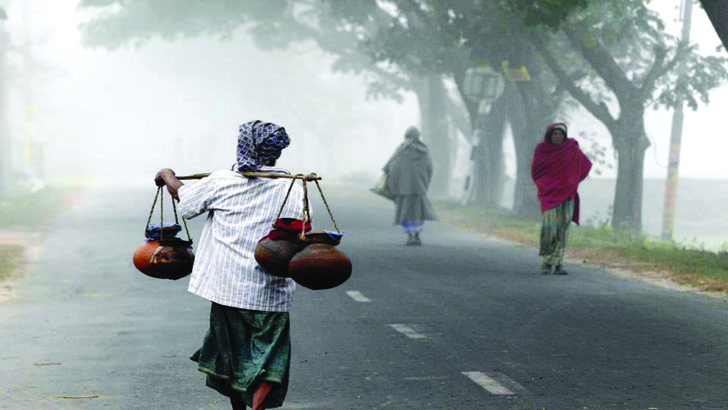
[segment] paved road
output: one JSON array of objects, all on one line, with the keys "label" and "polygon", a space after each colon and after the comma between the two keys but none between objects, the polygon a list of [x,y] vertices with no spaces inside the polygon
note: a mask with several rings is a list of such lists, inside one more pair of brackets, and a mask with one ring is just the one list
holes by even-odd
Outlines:
[{"label": "paved road", "polygon": [[[438,225],[427,226],[424,248],[405,247],[399,229],[390,225],[392,210],[389,204],[364,192],[329,190],[336,215],[347,234],[341,247],[351,256],[355,267],[352,279],[338,289],[316,292],[298,289],[292,315],[294,344],[291,388],[286,409],[670,409],[728,409],[728,303],[721,300],[657,287],[572,265],[568,277],[537,276],[538,259],[535,250],[495,242]],[[207,327],[208,302],[185,292],[187,279],[176,282],[149,279],[136,272],[130,264],[132,250],[139,244],[154,188],[116,191],[89,189],[75,209],[62,217],[46,236],[43,255],[34,272],[18,282],[15,299],[0,305],[0,409],[113,409],[134,410],[173,409],[228,409],[227,401],[204,386],[204,379],[187,357],[197,348]],[[195,222],[192,236],[199,237],[200,224]],[[318,223],[326,217],[317,206]]]}]

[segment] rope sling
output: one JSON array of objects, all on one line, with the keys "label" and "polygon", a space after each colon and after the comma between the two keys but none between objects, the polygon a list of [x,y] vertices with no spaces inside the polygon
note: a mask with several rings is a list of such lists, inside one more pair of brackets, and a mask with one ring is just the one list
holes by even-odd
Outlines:
[{"label": "rope sling", "polygon": [[[147,234],[158,198],[160,203],[160,241],[164,241],[164,208],[163,187],[158,187],[149,215],[145,228],[145,237]],[[187,225],[186,218],[182,217],[183,225],[188,238],[188,241],[191,245],[193,242]],[[172,203],[175,220],[175,224],[179,226],[179,219],[175,201],[172,198]]]},{"label": "rope sling", "polygon": [[[266,251],[265,244],[273,246],[273,254],[267,253],[273,258],[273,262],[282,265],[277,267],[278,274],[272,269],[267,270],[271,274],[291,278],[299,284],[312,290],[329,289],[340,285],[351,276],[352,267],[351,262],[346,255],[335,249],[343,235],[335,219],[330,206],[319,183],[321,179],[315,173],[307,174],[274,174],[239,172],[244,176],[251,178],[292,179],[273,225],[275,230],[297,180],[301,180],[303,189],[302,226],[300,236],[296,239],[278,241],[262,238],[256,247],[255,256],[260,265],[264,267],[265,261],[259,260],[259,251]],[[172,198],[175,227],[168,230],[165,238],[164,213],[164,187],[158,187],[145,227],[146,240],[137,249],[134,254],[134,266],[143,273],[154,278],[177,280],[191,273],[195,256],[191,250],[192,239],[184,215],[182,221],[188,240],[179,239],[175,236],[181,229],[175,200]],[[306,226],[310,227],[312,221],[309,197],[308,182],[314,182],[337,234],[329,231],[306,232]],[[156,228],[151,228],[151,222],[158,201],[160,212],[159,239],[156,238]],[[180,180],[200,179],[211,175],[207,173],[176,177]],[[290,252],[281,260],[280,249],[288,247]],[[295,236],[296,228],[291,233]]]},{"label": "rope sling", "polygon": [[[304,240],[306,236],[305,226],[311,222],[310,210],[308,196],[307,179],[305,175],[301,174],[298,174],[293,176],[292,180],[280,209],[276,217],[276,221],[279,219],[290,196],[293,187],[297,179],[301,179],[304,193],[303,198],[303,220],[301,236]],[[317,187],[328,213],[337,233],[342,236],[342,233],[338,226],[328,203],[319,183],[320,178],[313,180]]]}]

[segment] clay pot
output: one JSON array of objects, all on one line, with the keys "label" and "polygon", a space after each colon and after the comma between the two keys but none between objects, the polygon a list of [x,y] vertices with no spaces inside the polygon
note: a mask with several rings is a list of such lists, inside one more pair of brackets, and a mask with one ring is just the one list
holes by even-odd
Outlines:
[{"label": "clay pot", "polygon": [[265,236],[257,245],[254,254],[255,259],[258,263],[266,272],[279,277],[289,277],[288,267],[290,261],[294,255],[304,249],[305,245],[301,242],[293,238],[289,239],[281,238],[275,240]]},{"label": "clay pot", "polygon": [[[300,235],[304,227],[304,221],[293,218],[279,218],[275,222],[271,231],[257,243],[254,253],[255,259],[258,263],[266,272],[278,277],[289,277],[288,266],[291,259],[294,255],[303,249],[307,245],[300,239]],[[305,229],[306,233],[311,230],[310,222],[305,222]]]},{"label": "clay pot", "polygon": [[191,274],[194,261],[194,255],[191,249],[191,242],[182,240],[174,237],[173,239],[160,241],[160,245],[154,253],[151,259],[151,264],[156,273],[164,278],[172,280],[177,280]]},{"label": "clay pot", "polygon": [[145,240],[138,246],[133,255],[133,264],[138,270],[148,276],[156,278],[160,278],[151,265],[152,256],[159,246],[159,242],[156,240]]},{"label": "clay pot", "polygon": [[161,241],[153,240],[143,242],[135,251],[133,260],[136,268],[148,276],[155,278],[175,280],[185,277],[191,273],[194,261],[194,255],[191,249],[191,242],[182,240],[178,238],[172,238]]},{"label": "clay pot", "polygon": [[336,248],[341,238],[334,238],[323,232],[313,232],[305,236],[308,246],[293,257],[289,264],[289,272],[292,279],[300,285],[313,290],[320,290],[333,288],[342,284],[352,275],[352,264],[350,259]]}]

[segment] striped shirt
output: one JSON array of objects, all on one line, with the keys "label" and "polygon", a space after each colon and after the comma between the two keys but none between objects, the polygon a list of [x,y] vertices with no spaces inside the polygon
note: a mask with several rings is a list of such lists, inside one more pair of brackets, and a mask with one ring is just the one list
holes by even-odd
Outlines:
[{"label": "striped shirt", "polygon": [[[275,312],[289,311],[295,284],[290,278],[276,277],[265,272],[254,259],[254,250],[259,240],[269,232],[291,183],[291,179],[249,179],[234,171],[217,171],[195,183],[184,185],[179,189],[179,211],[182,216],[189,219],[208,211],[208,217],[200,238],[188,291],[218,304],[244,309]],[[300,183],[296,182],[280,217],[302,218],[303,203],[303,190]],[[262,167],[259,172],[274,173],[289,173],[279,168]]]}]

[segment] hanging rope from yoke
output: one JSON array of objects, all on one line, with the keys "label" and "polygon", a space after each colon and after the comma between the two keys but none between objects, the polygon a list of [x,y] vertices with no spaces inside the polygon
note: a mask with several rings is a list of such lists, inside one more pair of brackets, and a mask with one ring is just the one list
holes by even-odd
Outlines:
[{"label": "hanging rope from yoke", "polygon": [[[341,235],[341,231],[334,217],[327,200],[319,183],[322,178],[318,176],[314,173],[306,175],[302,174],[288,175],[280,175],[274,174],[274,178],[288,178],[292,179],[280,208],[276,217],[276,221],[280,218],[290,197],[290,194],[297,180],[301,179],[303,190],[303,199],[302,232],[301,234],[302,238],[307,237],[305,231],[307,223],[311,222],[310,204],[308,192],[308,181],[314,181],[332,222],[337,233]],[[264,178],[269,177],[268,174],[240,173],[247,176],[255,175]],[[192,177],[200,178],[207,174],[197,174],[192,176],[179,178],[193,179]],[[275,221],[273,225],[275,228]]]},{"label": "hanging rope from yoke", "polygon": [[[164,208],[163,187],[158,187],[149,215],[145,228],[145,236],[149,229],[154,211],[158,200],[160,205],[160,225],[159,229],[160,235],[160,241],[164,241]],[[182,217],[182,222],[190,244],[193,243],[186,220],[186,218]],[[173,197],[172,204],[174,215],[176,225],[180,225],[175,201]]]},{"label": "hanging rope from yoke", "polygon": [[150,224],[154,210],[162,187],[158,187],[157,193],[155,195],[154,199],[149,215],[147,222],[145,226],[145,234]]},{"label": "hanging rope from yoke", "polygon": [[341,234],[341,232],[332,213],[327,201],[322,190],[318,181],[319,180],[314,181],[318,189],[325,206],[332,221],[337,232],[337,233]]},{"label": "hanging rope from yoke", "polygon": [[[293,187],[296,181],[296,178],[293,178],[287,192],[282,205],[276,217],[277,221],[280,217],[283,211],[284,207],[288,200]],[[274,220],[273,226],[275,227],[275,222]],[[298,176],[303,174],[299,174],[295,176]]]}]

